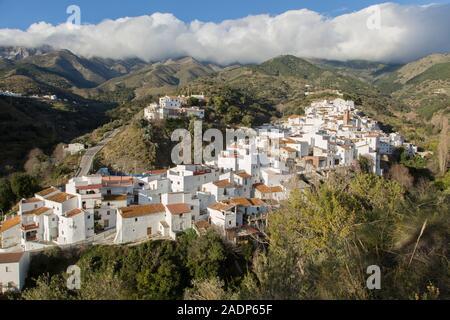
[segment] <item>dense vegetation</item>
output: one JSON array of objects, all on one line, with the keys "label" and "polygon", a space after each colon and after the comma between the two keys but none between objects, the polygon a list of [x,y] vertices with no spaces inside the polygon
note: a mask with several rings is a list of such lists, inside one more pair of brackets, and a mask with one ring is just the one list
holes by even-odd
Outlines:
[{"label": "dense vegetation", "polygon": [[[239,283],[246,268],[246,263],[244,259],[233,251],[231,247],[224,243],[216,233],[211,231],[199,238],[193,231],[188,231],[175,242],[171,241],[154,241],[134,246],[97,246],[76,250],[63,251],[59,249],[52,249],[39,254],[32,262],[30,279],[28,283],[29,289],[24,292],[22,297],[26,299],[183,299],[184,290],[193,281],[200,281],[217,277],[232,286]],[[80,291],[68,290],[66,284],[68,276],[65,272],[67,267],[73,263],[81,268],[82,284]]]},{"label": "dense vegetation", "polygon": [[22,168],[25,162],[28,152],[35,148],[40,148],[49,154],[57,144],[61,142],[68,142],[80,135],[90,131],[107,121],[107,117],[104,112],[111,107],[107,105],[96,103],[86,106],[75,105],[70,103],[52,102],[47,102],[35,99],[13,98],[0,96],[0,143],[3,149],[0,155],[0,175],[4,175]]},{"label": "dense vegetation", "polygon": [[7,212],[16,202],[23,198],[31,197],[35,192],[39,191],[39,185],[36,178],[24,173],[14,173],[8,178],[0,178],[0,210],[2,214]]}]

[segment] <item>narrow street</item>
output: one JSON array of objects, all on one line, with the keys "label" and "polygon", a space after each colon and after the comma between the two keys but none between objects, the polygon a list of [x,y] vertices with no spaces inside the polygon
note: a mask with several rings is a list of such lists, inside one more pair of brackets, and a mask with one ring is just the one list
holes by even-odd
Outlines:
[{"label": "narrow street", "polygon": [[120,129],[121,128],[118,128],[107,134],[105,138],[99,142],[96,146],[87,149],[80,162],[80,163],[79,167],[75,176],[79,177],[80,176],[84,176],[88,175],[92,167],[93,161],[97,153],[113,138],[119,133]]}]

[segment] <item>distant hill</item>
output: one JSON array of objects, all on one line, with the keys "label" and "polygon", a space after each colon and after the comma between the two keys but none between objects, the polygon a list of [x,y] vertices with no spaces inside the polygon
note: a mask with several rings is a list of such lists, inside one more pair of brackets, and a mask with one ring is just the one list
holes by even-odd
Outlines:
[{"label": "distant hill", "polygon": [[179,87],[184,85],[198,78],[213,74],[222,68],[214,65],[203,64],[190,57],[177,59],[154,63],[149,64],[128,74],[108,80],[99,86],[91,90],[85,90],[84,95],[90,97],[95,97],[99,95],[105,94],[119,90],[131,90],[139,98],[151,94],[159,94],[170,91],[175,91]]},{"label": "distant hill", "polygon": [[410,107],[416,112],[418,116],[430,120],[438,111],[450,112],[450,54],[434,54],[409,63],[403,66],[394,72],[378,79],[375,83],[379,88]]},{"label": "distant hill", "polygon": [[313,99],[342,97],[336,92],[339,91],[344,97],[354,99],[365,106],[365,111],[375,113],[381,113],[386,111],[386,105],[388,111],[399,107],[390,101],[388,95],[380,95],[379,90],[370,83],[363,81],[352,75],[346,75],[333,68],[326,68],[312,63],[304,59],[289,55],[284,55],[269,60],[259,65],[241,66],[225,69],[216,74],[198,79],[190,83],[183,91],[199,92],[203,91],[213,93],[228,87],[246,91],[250,95],[269,102],[276,106],[282,113],[286,114],[302,112],[303,108],[311,103]]},{"label": "distant hill", "polygon": [[[126,109],[127,118],[137,103],[150,101],[158,95],[170,93],[188,94],[201,92],[218,99],[209,102],[213,106],[207,111],[210,124],[235,124],[242,120],[246,123],[266,121],[277,116],[302,113],[305,107],[315,100],[341,97],[354,100],[366,114],[398,130],[403,130],[412,141],[422,142],[437,132],[431,120],[438,111],[449,111],[450,79],[450,55],[437,54],[403,65],[388,64],[357,60],[344,62],[313,59],[304,59],[290,55],[279,56],[257,65],[243,65],[219,66],[188,57],[150,63],[137,59],[120,60],[97,58],[83,58],[67,50],[54,50],[50,48],[28,49],[14,47],[0,48],[0,89],[29,94],[54,94],[77,103],[52,103],[29,99],[1,99],[0,117],[4,122],[4,145],[10,147],[11,153],[5,153],[0,165],[20,163],[27,151],[34,146],[47,147],[93,129],[108,119],[104,102],[114,102],[121,116]],[[132,134],[123,137],[134,136],[141,130],[134,130]],[[21,131],[26,133],[18,139]]]},{"label": "distant hill", "polygon": [[377,79],[385,75],[393,72],[402,67],[402,64],[390,64],[379,62],[375,62],[363,60],[357,60],[339,61],[319,59],[306,59],[316,65],[320,66],[324,68],[331,69],[337,71],[342,74],[356,77],[361,80],[368,82],[373,82]]},{"label": "distant hill", "polygon": [[31,56],[43,54],[54,51],[50,46],[43,46],[36,48],[28,48],[20,46],[0,46],[0,58],[4,59],[15,60],[13,61],[21,60],[23,59]]},{"label": "distant hill", "polygon": [[145,63],[137,59],[133,59],[122,61],[95,58],[93,59],[88,59],[80,57],[67,50],[59,50],[42,53],[30,54],[23,58],[14,60],[3,58],[0,61],[0,90],[7,90],[19,93],[28,94],[46,94],[50,93],[65,97],[77,94],[77,89],[93,88],[112,78],[121,76],[145,65]]},{"label": "distant hill", "polygon": [[257,70],[264,72],[269,75],[276,76],[289,76],[298,78],[309,79],[313,79],[319,77],[324,71],[324,70],[303,59],[290,55],[284,55],[269,60],[261,64],[254,67],[256,71]]},{"label": "distant hill", "polygon": [[59,102],[47,102],[35,99],[16,98],[0,96],[0,144],[2,148],[0,155],[0,175],[4,174],[8,172],[7,165],[14,169],[19,169],[26,159],[26,156],[30,150],[37,147],[47,151],[51,151],[52,147],[58,143],[63,142],[67,142],[81,135],[94,129],[103,123],[108,119],[105,114],[107,107],[99,104],[95,104],[88,106],[77,106]]}]

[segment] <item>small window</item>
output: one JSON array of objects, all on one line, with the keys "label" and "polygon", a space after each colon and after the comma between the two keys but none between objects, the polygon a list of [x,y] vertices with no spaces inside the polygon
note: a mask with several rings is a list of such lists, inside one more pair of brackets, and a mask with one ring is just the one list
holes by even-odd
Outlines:
[{"label": "small window", "polygon": [[7,265],[5,268],[6,273],[7,272],[10,272],[11,271]]},{"label": "small window", "polygon": [[88,214],[87,219],[90,219],[92,217],[89,215]]},{"label": "small window", "polygon": [[135,222],[139,221],[138,220],[138,218],[135,218]]}]

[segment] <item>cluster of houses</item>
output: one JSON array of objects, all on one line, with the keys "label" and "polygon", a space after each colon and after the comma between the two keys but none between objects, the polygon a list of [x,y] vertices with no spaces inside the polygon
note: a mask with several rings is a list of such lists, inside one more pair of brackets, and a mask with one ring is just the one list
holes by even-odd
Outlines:
[{"label": "cluster of houses", "polygon": [[42,99],[55,101],[59,99],[58,98],[56,95],[44,95],[38,96],[40,95],[34,94],[29,96],[18,93],[12,92],[8,90],[4,91],[0,90],[0,95],[3,96],[19,98],[27,98]]},{"label": "cluster of houses", "polygon": [[361,157],[367,158],[370,162],[373,173],[382,176],[382,170],[380,166],[380,158],[384,155],[391,155],[397,149],[402,147],[412,156],[417,153],[417,147],[404,141],[403,137],[397,132],[387,134],[380,129],[376,121],[366,116],[356,108],[353,101],[346,101],[342,99],[336,99],[332,101],[323,101],[312,103],[310,107],[306,108],[304,116],[291,115],[282,126],[290,132],[288,139],[292,141],[286,145],[297,150],[297,155],[300,149],[299,144],[303,142],[307,143],[309,154],[299,159],[300,167],[304,170],[312,169],[316,170],[333,168],[337,166],[351,166]]},{"label": "cluster of houses", "polygon": [[176,119],[184,117],[195,117],[200,119],[204,119],[205,112],[203,108],[198,106],[187,106],[189,99],[193,98],[203,104],[206,100],[205,96],[202,93],[201,95],[179,96],[165,96],[160,98],[158,103],[153,103],[144,109],[144,117],[148,120]]},{"label": "cluster of houses", "polygon": [[[286,199],[292,190],[309,188],[313,176],[326,177],[327,173],[339,167],[352,167],[360,157],[367,157],[373,173],[381,175],[380,155],[392,153],[394,149],[406,145],[398,133],[387,134],[380,130],[376,122],[361,114],[351,101],[337,100],[314,103],[307,108],[304,116],[292,116],[276,124],[269,124],[253,129],[256,134],[253,138],[238,136],[211,160],[201,164],[183,164],[167,169],[149,171],[139,176],[111,176],[98,174],[73,178],[61,189],[51,187],[36,193],[32,198],[20,200],[18,214],[7,219],[0,225],[0,250],[7,253],[0,253],[0,271],[3,267],[2,262],[12,260],[1,255],[40,249],[54,245],[65,246],[93,240],[97,234],[107,231],[112,233],[110,244],[124,244],[155,239],[175,239],[179,233],[189,229],[202,233],[209,228],[215,229],[230,241],[236,242],[257,240],[263,237],[268,215]],[[180,107],[178,103],[168,105],[163,102],[163,109]],[[0,282],[7,278],[0,272]],[[15,283],[20,290],[20,283],[18,279]],[[20,262],[22,258],[18,256],[14,259]],[[410,151],[415,152],[412,145]]]}]

